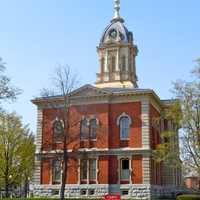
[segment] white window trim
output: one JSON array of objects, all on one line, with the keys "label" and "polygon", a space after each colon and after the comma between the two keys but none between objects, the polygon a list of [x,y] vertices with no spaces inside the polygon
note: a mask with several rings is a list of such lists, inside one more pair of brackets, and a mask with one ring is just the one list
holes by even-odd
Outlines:
[{"label": "white window trim", "polygon": [[91,135],[90,129],[91,131],[90,125],[91,127],[91,122],[92,120],[96,120],[96,127],[97,125],[96,129],[99,125],[99,121],[97,117],[94,116],[90,119],[89,124],[90,122],[89,127],[89,140],[92,141],[96,142],[97,140],[97,131],[96,134],[96,138],[94,139],[90,139],[90,133]]},{"label": "white window trim", "polygon": [[[51,174],[50,182],[51,180],[51,184],[57,185],[61,184],[62,180],[62,166],[59,167],[61,168],[60,174],[61,172],[60,179],[60,180],[55,181],[54,178],[54,162],[59,161],[60,163],[61,166],[61,161],[59,160],[54,159],[54,161],[53,159],[50,163],[52,167],[51,166],[50,174],[51,172],[50,176]],[[53,182],[60,182],[55,184],[56,183]]]},{"label": "white window trim", "polygon": [[51,126],[53,127],[53,126],[56,121],[60,121],[62,124],[64,129],[64,124],[63,120],[57,117],[51,122]]},{"label": "white window trim", "polygon": [[[93,181],[97,182],[97,173],[98,169],[97,171],[98,165],[97,167],[98,161],[97,163],[97,158],[89,158],[88,161],[88,167],[89,165],[88,174],[89,172],[88,179],[89,181]],[[90,179],[90,160],[95,160],[96,162],[96,178],[94,179]]]},{"label": "white window trim", "polygon": [[88,131],[88,137],[90,133],[89,134],[90,130],[89,131],[90,127],[90,119],[85,116],[82,116],[82,118],[80,124],[80,141],[84,141],[82,142],[87,141],[89,140],[85,138],[81,138],[81,132],[82,124],[83,120],[86,120],[87,121]]},{"label": "white window trim", "polygon": [[[61,122],[63,127],[63,132],[64,130],[64,121],[61,119],[57,117],[51,122],[51,126],[53,131],[52,130],[53,134],[53,140],[55,144],[62,144],[63,142],[64,141],[56,140],[54,138],[54,125],[56,121],[60,121]],[[64,136],[64,131],[63,134]]]},{"label": "white window trim", "polygon": [[[132,170],[133,172],[132,165],[132,157],[128,157],[120,156],[118,158],[118,171],[117,169],[118,173],[118,184],[122,183],[120,182],[122,181],[129,181],[129,184],[133,183],[132,182]],[[122,160],[129,160],[129,177],[130,175],[129,180],[128,179],[126,180],[121,179],[121,172]]]},{"label": "white window trim", "polygon": [[[87,161],[87,179],[81,179],[81,161],[85,159],[79,159],[79,164],[78,175],[79,179],[78,182],[80,185],[81,181],[86,181],[88,185],[90,181],[96,181],[96,184],[98,184],[98,175],[99,171],[98,164],[99,157],[90,157],[92,158],[88,158]],[[95,160],[96,162],[96,179],[92,180],[90,180],[90,173],[89,175],[90,171],[90,160]]]},{"label": "white window trim", "polygon": [[[126,117],[129,119],[129,126],[133,125],[132,124],[132,120],[130,116],[124,112],[117,118],[117,124],[120,128],[120,122],[121,118]],[[125,138],[121,137],[121,130],[118,131],[120,131],[119,135],[120,133],[120,140],[123,141],[129,141],[130,139],[130,132],[129,134],[129,138]]]},{"label": "white window trim", "polygon": [[120,119],[123,117],[127,117],[129,120],[129,125],[132,125],[132,120],[130,116],[124,112],[117,118],[117,125],[120,126]]}]

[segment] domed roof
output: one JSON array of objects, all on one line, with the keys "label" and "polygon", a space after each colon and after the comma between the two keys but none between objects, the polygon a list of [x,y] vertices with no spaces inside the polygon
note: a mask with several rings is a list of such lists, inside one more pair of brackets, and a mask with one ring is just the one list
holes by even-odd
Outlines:
[{"label": "domed roof", "polygon": [[128,31],[128,30],[123,23],[123,21],[121,20],[113,20],[112,19],[111,24],[108,25],[104,31],[101,39],[100,44],[101,45],[108,43],[117,43],[115,42],[122,43],[132,43],[133,39],[132,33]]}]

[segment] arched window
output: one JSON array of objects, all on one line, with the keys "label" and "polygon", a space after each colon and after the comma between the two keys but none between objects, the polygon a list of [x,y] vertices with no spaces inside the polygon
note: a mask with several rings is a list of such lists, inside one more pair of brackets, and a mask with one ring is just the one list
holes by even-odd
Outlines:
[{"label": "arched window", "polygon": [[129,139],[130,131],[130,127],[129,118],[127,117],[122,117],[120,120],[120,137],[122,140],[125,139]]},{"label": "arched window", "polygon": [[126,56],[124,54],[122,57],[122,71],[125,72],[126,70]]},{"label": "arched window", "polygon": [[131,120],[130,116],[125,113],[123,113],[118,117],[117,121],[117,125],[119,125],[120,129],[120,139],[123,140],[128,140],[130,137],[130,125],[132,124],[132,120]]},{"label": "arched window", "polygon": [[104,73],[105,69],[104,71],[105,62],[105,59],[103,58],[101,58],[101,73]]},{"label": "arched window", "polygon": [[97,128],[97,119],[92,119],[90,122],[90,139],[95,140],[96,140]]},{"label": "arched window", "polygon": [[54,140],[59,141],[57,140],[62,140],[64,133],[64,129],[63,122],[60,120],[56,119],[53,124],[53,136]]},{"label": "arched window", "polygon": [[89,129],[89,124],[87,119],[86,118],[81,121],[80,134],[81,140],[88,139]]},{"label": "arched window", "polygon": [[115,72],[116,70],[116,60],[115,56],[112,56],[111,59],[111,72]]},{"label": "arched window", "polygon": [[53,184],[60,184],[61,180],[61,162],[58,160],[53,160],[52,167],[52,180]]}]

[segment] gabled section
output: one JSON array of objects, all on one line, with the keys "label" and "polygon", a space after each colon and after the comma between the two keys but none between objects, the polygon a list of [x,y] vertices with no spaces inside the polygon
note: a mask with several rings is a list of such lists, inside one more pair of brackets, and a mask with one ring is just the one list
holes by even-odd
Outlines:
[{"label": "gabled section", "polygon": [[109,92],[103,91],[103,90],[88,84],[86,85],[85,85],[73,91],[70,95],[72,98],[81,97],[99,96],[105,95],[109,94]]}]

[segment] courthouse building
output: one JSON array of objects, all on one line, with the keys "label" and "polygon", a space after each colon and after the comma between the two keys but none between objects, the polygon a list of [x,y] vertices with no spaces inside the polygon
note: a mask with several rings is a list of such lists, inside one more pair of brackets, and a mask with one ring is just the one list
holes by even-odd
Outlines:
[{"label": "courthouse building", "polygon": [[[92,85],[87,84],[77,89],[70,94],[70,129],[68,134],[68,138],[74,138],[67,144],[68,156],[68,162],[66,186],[65,193],[67,197],[99,197],[109,194],[116,194],[120,193],[122,197],[144,199],[149,199],[153,196],[158,196],[174,192],[176,188],[180,185],[181,179],[180,171],[177,169],[170,168],[163,163],[158,163],[153,160],[152,156],[152,152],[158,144],[162,142],[160,131],[171,129],[173,124],[165,119],[165,111],[173,102],[170,100],[161,100],[159,96],[151,89],[143,89],[138,86],[138,78],[136,74],[136,57],[138,53],[138,49],[134,41],[133,34],[125,26],[124,21],[119,12],[120,8],[120,4],[119,0],[115,0],[115,13],[113,18],[102,34],[99,45],[97,49],[99,58],[99,70],[96,83]],[[61,182],[61,162],[58,156],[62,155],[62,135],[63,123],[59,115],[59,110],[63,105],[63,96],[54,96],[46,98],[37,98],[32,101],[37,107],[38,111],[37,120],[36,153],[34,183],[34,196],[58,196]],[[53,103],[54,107],[49,106],[49,102]]]}]

